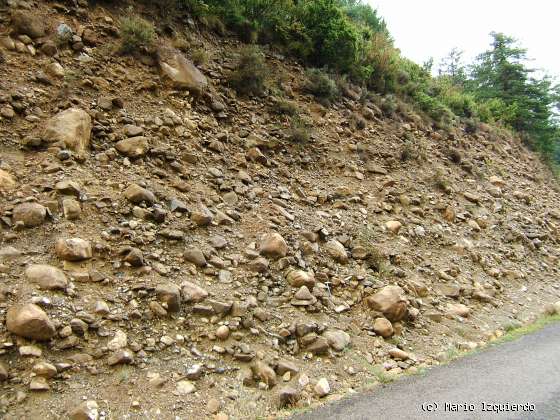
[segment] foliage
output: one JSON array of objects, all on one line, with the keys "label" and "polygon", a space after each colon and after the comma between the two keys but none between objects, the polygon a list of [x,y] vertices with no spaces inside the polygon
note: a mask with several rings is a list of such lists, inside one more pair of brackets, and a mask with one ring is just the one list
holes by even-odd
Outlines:
[{"label": "foliage", "polygon": [[191,55],[193,62],[197,65],[203,65],[207,64],[209,60],[209,56],[207,51],[204,47],[200,47],[193,50]]},{"label": "foliage", "polygon": [[360,22],[366,26],[374,32],[383,33],[388,36],[389,34],[385,21],[377,14],[377,10],[359,0],[339,0],[339,4],[341,5],[343,10],[352,21],[356,22]]},{"label": "foliage", "polygon": [[122,53],[131,53],[135,52],[142,47],[148,48],[152,46],[155,40],[156,36],[155,30],[153,24],[138,16],[134,15],[124,17],[120,21],[121,49]]},{"label": "foliage", "polygon": [[248,46],[241,51],[239,61],[237,67],[230,77],[230,84],[236,89],[238,93],[246,95],[255,95],[259,96],[264,94],[266,90],[266,83],[268,71],[264,55],[257,46]]},{"label": "foliage", "polygon": [[358,56],[359,38],[358,30],[345,15],[335,1],[329,0],[306,1],[298,13],[301,22],[305,29],[305,35],[311,41],[312,49],[309,58],[314,65],[323,66],[329,66],[336,70],[347,72],[355,65]]},{"label": "foliage", "polygon": [[313,95],[327,104],[328,104],[333,100],[338,97],[339,93],[336,82],[324,71],[319,69],[309,69],[306,74],[308,80],[305,86],[306,90]]},{"label": "foliage", "polygon": [[296,103],[292,101],[286,100],[280,100],[276,105],[276,112],[281,115],[285,115],[293,117],[299,115],[299,109]]},{"label": "foliage", "polygon": [[[499,125],[515,130],[527,139],[528,143],[548,157],[560,158],[560,130],[555,109],[560,101],[560,88],[548,77],[537,77],[535,71],[527,66],[526,50],[519,47],[514,39],[499,33],[492,33],[492,43],[490,49],[480,55],[472,65],[464,65],[462,51],[456,48],[439,64],[439,76],[432,77],[433,60],[419,65],[403,57],[395,46],[384,21],[365,0],[164,0],[177,2],[175,8],[191,15],[218,33],[225,33],[225,28],[232,30],[246,43],[271,43],[285,52],[300,59],[307,66],[325,69],[309,71],[306,89],[317,97],[322,103],[328,104],[339,97],[336,85],[328,74],[343,74],[349,82],[358,84],[383,96],[380,106],[385,114],[392,115],[397,111],[399,100],[411,104],[431,119],[436,127],[446,127],[458,121],[463,123],[467,132],[475,132],[479,121]],[[241,62],[231,81],[240,93],[263,94],[266,75],[264,61],[249,53]],[[155,33],[140,21],[134,22],[127,21],[129,30],[123,32],[123,49],[129,50],[152,43]]]},{"label": "foliage", "polygon": [[535,69],[527,67],[527,59],[526,50],[518,46],[516,40],[501,33],[492,33],[493,42],[490,49],[479,56],[472,68],[470,77],[466,83],[467,91],[472,92],[477,101],[486,106],[485,112],[489,114],[492,120],[498,121],[529,137],[534,148],[547,156],[553,156],[558,147],[560,136],[560,130],[555,112],[560,102],[560,87],[554,85],[552,79],[546,76],[540,78],[535,76]]},{"label": "foliage", "polygon": [[290,127],[287,132],[288,139],[293,143],[299,144],[303,144],[309,142],[311,135],[310,127],[309,126],[304,119],[298,116],[293,116],[290,121]]},{"label": "foliage", "polygon": [[450,80],[453,85],[460,86],[464,85],[467,78],[467,71],[465,66],[463,63],[463,54],[465,53],[457,48],[453,48],[445,58],[443,58],[440,64],[439,71],[440,76],[444,75]]}]

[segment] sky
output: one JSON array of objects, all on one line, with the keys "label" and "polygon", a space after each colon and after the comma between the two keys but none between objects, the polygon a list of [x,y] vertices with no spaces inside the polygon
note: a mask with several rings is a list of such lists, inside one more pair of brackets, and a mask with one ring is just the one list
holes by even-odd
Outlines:
[{"label": "sky", "polygon": [[558,51],[558,42],[560,38],[560,2],[555,0],[467,0],[367,0],[386,21],[390,32],[403,55],[420,64],[433,57],[435,69],[443,58],[455,47],[465,51],[464,57],[468,63],[480,53],[488,49],[491,41],[490,31],[502,32],[519,40],[521,46],[528,50],[528,57],[532,59],[531,66],[540,69],[560,80],[560,55]]}]

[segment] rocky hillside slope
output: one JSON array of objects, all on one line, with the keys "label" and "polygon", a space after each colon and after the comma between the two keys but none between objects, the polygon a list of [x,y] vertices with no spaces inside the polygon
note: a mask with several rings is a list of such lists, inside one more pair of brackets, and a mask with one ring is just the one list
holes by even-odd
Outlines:
[{"label": "rocky hillside slope", "polygon": [[[354,91],[327,109],[302,89],[304,68],[266,48],[266,60],[282,88],[261,98],[240,98],[226,83],[241,45],[233,39],[198,31],[190,21],[190,45],[208,52],[210,60],[197,68],[189,60],[191,53],[173,49],[174,40],[160,33],[160,56],[117,55],[119,10],[86,3],[10,0],[0,7],[0,291],[0,410],[4,419],[27,418],[270,418],[331,399],[442,362],[456,351],[475,348],[514,325],[529,321],[560,297],[558,274],[560,212],[558,187],[548,170],[514,138],[487,126],[469,135],[461,125],[442,132],[412,113],[388,117]],[[281,94],[293,101],[313,124],[310,141],[299,145],[289,140],[286,117],[277,113]]]}]

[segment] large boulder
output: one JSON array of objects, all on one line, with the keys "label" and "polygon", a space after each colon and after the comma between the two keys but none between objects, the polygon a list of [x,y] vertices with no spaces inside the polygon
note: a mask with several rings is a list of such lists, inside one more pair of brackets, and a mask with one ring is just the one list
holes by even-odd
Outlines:
[{"label": "large boulder", "polygon": [[15,180],[12,175],[5,171],[0,169],[0,191],[9,191],[15,188],[17,184]]},{"label": "large boulder", "polygon": [[160,60],[160,66],[164,75],[171,80],[176,87],[183,88],[196,93],[200,94],[207,88],[208,84],[206,77],[202,74],[194,64],[179,53],[175,53],[165,60]]},{"label": "large boulder", "polygon": [[325,244],[325,248],[328,254],[336,261],[342,264],[346,264],[348,261],[348,254],[344,246],[338,241],[333,239],[329,241]]},{"label": "large boulder", "polygon": [[261,361],[256,361],[251,367],[252,372],[254,378],[261,382],[265,383],[270,389],[276,384],[277,380],[276,374],[274,370],[267,364]]},{"label": "large boulder", "polygon": [[134,204],[138,204],[144,202],[151,204],[155,203],[157,199],[153,192],[136,184],[131,184],[124,192],[124,197]]},{"label": "large boulder", "polygon": [[55,251],[58,257],[63,260],[70,261],[80,261],[88,259],[92,257],[92,250],[90,242],[79,238],[73,238],[67,239],[61,238],[57,240],[55,247]]},{"label": "large boulder", "polygon": [[6,326],[7,330],[19,336],[38,341],[44,341],[48,340],[54,336],[56,331],[54,324],[40,307],[34,304],[26,304],[13,306],[8,309],[6,317]]},{"label": "large boulder", "polygon": [[349,334],[341,330],[328,330],[323,333],[323,337],[325,337],[330,347],[334,350],[339,352],[344,350],[348,346],[349,346],[351,342],[351,338]]},{"label": "large boulder", "polygon": [[68,415],[70,420],[99,420],[99,414],[98,405],[96,401],[92,400],[88,400],[81,403],[70,411]]},{"label": "large boulder", "polygon": [[52,143],[71,150],[79,154],[84,154],[89,145],[90,141],[92,126],[92,120],[88,113],[81,109],[77,108],[69,108],[56,115],[48,121],[42,138],[48,143]]},{"label": "large boulder", "polygon": [[22,222],[25,227],[35,227],[41,225],[44,221],[46,217],[47,213],[47,209],[43,206],[37,203],[29,202],[25,202],[27,203],[22,203],[15,206],[12,213],[13,223]]},{"label": "large boulder", "polygon": [[265,256],[275,258],[280,258],[286,256],[288,252],[288,247],[284,239],[280,234],[276,233],[272,233],[265,236],[262,241],[260,247],[260,253]]},{"label": "large boulder", "polygon": [[68,282],[67,278],[63,271],[53,266],[41,264],[35,264],[30,266],[26,269],[25,274],[26,278],[31,282],[37,284],[42,289],[54,290],[59,289],[66,289]]},{"label": "large boulder", "polygon": [[406,316],[407,312],[408,302],[405,297],[403,289],[399,286],[391,285],[383,288],[373,295],[369,296],[366,300],[368,306],[377,311],[382,313],[389,321],[393,322],[401,320]]},{"label": "large boulder", "polygon": [[45,36],[45,20],[40,16],[24,10],[17,10],[12,13],[11,17],[12,21],[12,25],[15,32],[23,35],[27,35],[32,38],[37,38]]},{"label": "large boulder", "polygon": [[384,338],[388,338],[392,336],[394,334],[394,330],[393,327],[391,323],[388,319],[384,318],[380,317],[382,318],[378,318],[374,321],[373,328],[374,332],[378,335]]}]

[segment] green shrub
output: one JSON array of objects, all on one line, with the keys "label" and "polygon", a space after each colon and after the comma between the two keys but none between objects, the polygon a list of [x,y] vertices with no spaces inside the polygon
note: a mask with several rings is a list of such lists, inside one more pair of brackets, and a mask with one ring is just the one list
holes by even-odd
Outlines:
[{"label": "green shrub", "polygon": [[293,117],[299,115],[299,109],[296,103],[292,101],[286,100],[281,100],[277,102],[276,107],[276,112],[281,115],[287,115]]},{"label": "green shrub", "polygon": [[452,119],[452,113],[438,98],[431,96],[425,92],[421,91],[417,91],[414,96],[414,100],[419,107],[424,112],[437,123],[441,125],[445,125],[450,123]]},{"label": "green shrub", "polygon": [[305,35],[311,40],[313,47],[313,52],[310,58],[313,63],[320,66],[329,66],[337,70],[348,72],[355,64],[358,56],[359,36],[357,28],[344,14],[341,8],[333,0],[316,0],[303,3],[299,16],[305,29]]},{"label": "green shrub", "polygon": [[206,49],[204,47],[200,47],[193,50],[191,56],[194,64],[199,65],[206,65],[209,59],[209,56]]},{"label": "green shrub", "polygon": [[447,152],[447,154],[450,160],[454,163],[458,165],[462,162],[462,156],[459,150],[454,148],[450,148]]},{"label": "green shrub", "polygon": [[180,34],[175,34],[171,42],[171,45],[175,48],[179,50],[184,52],[188,51],[190,47],[190,43],[189,42],[185,37]]},{"label": "green shrub", "polygon": [[199,18],[208,14],[209,10],[208,6],[205,1],[199,0],[176,0],[178,6],[193,16]]},{"label": "green shrub", "polygon": [[141,47],[148,48],[152,47],[156,38],[156,34],[153,24],[138,16],[132,15],[122,18],[120,21],[121,51],[124,53],[132,53],[137,52]]},{"label": "green shrub", "polygon": [[324,104],[328,105],[339,96],[339,91],[336,82],[325,72],[319,69],[311,69],[306,72],[307,80],[305,87],[306,91],[312,94]]},{"label": "green shrub", "polygon": [[290,123],[290,127],[287,133],[288,139],[293,143],[301,144],[306,143],[310,140],[311,135],[311,131],[309,125],[301,118],[296,116],[291,119]]},{"label": "green shrub", "polygon": [[382,98],[380,103],[379,105],[382,111],[385,115],[390,117],[394,115],[398,108],[398,103],[394,95],[386,95],[386,96]]},{"label": "green shrub", "polygon": [[441,190],[449,194],[449,193],[453,192],[451,187],[448,179],[448,175],[444,172],[442,168],[436,168],[435,172],[433,176],[433,181],[436,187]]},{"label": "green shrub", "polygon": [[408,135],[404,143],[401,148],[399,159],[403,162],[410,161],[418,161],[416,162],[425,161],[428,159],[427,148],[426,144],[423,142]]},{"label": "green shrub", "polygon": [[379,93],[392,93],[397,91],[397,77],[400,61],[398,51],[394,47],[390,39],[385,34],[379,33],[374,33],[371,38],[364,48],[364,56],[362,66],[366,64],[370,66],[371,71],[367,83],[368,87]]},{"label": "green shrub", "polygon": [[353,125],[356,129],[361,130],[365,129],[367,127],[367,123],[365,119],[360,115],[356,114],[355,113],[352,117],[352,119]]},{"label": "green shrub", "polygon": [[238,93],[245,95],[254,95],[259,96],[264,94],[266,90],[266,84],[268,71],[264,55],[257,46],[250,46],[242,49],[237,67],[230,77],[230,84],[236,89]]},{"label": "green shrub", "polygon": [[479,127],[479,122],[472,118],[470,118],[465,121],[465,132],[468,134],[474,134],[478,131]]}]

